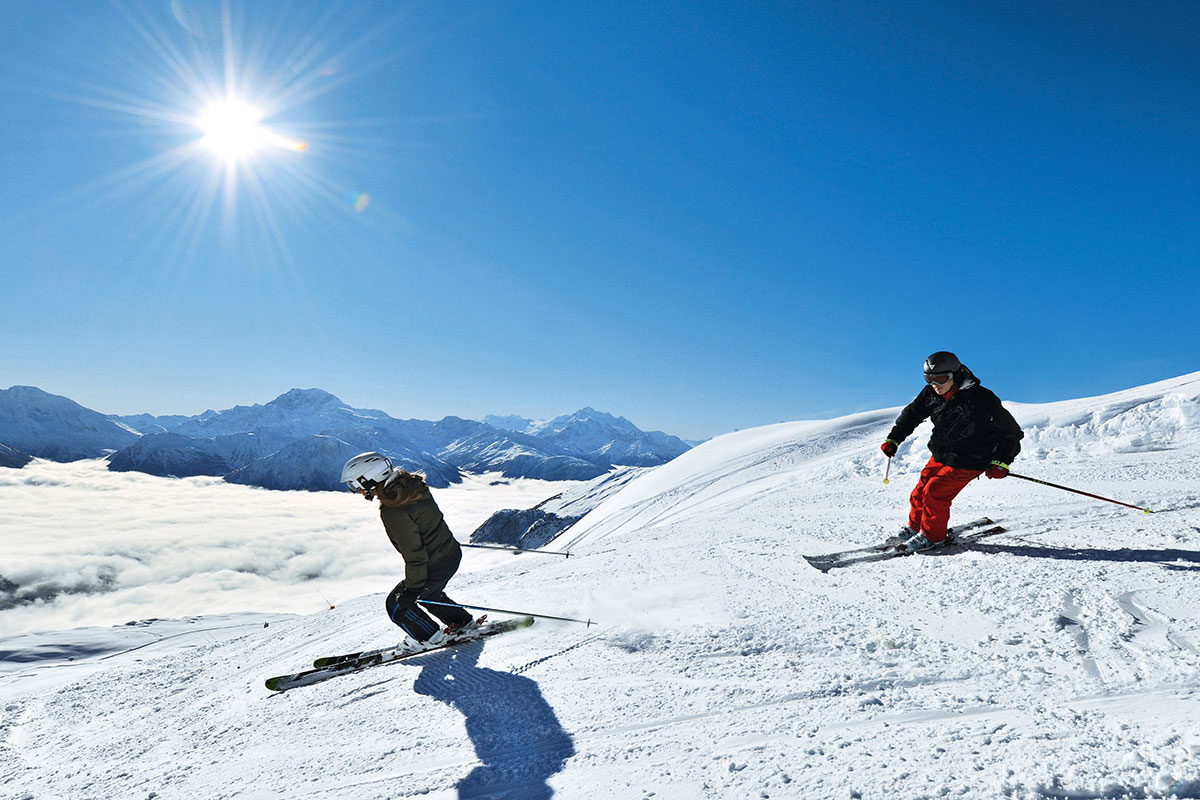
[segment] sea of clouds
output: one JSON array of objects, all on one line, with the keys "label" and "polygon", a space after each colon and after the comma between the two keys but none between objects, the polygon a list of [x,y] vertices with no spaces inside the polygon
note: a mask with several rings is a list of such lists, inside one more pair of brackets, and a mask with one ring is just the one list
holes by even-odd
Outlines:
[{"label": "sea of clouds", "polygon": [[[376,506],[346,492],[280,492],[227,484],[219,478],[168,479],[132,472],[110,473],[102,459],[61,464],[38,460],[20,470],[0,468],[0,635],[98,625],[117,625],[136,620],[251,611],[310,613],[354,597],[388,590],[403,577],[403,562],[384,534]],[[434,493],[451,527],[461,542],[496,509],[532,507],[573,484],[482,476]],[[511,555],[467,549],[463,570],[483,568]]]}]

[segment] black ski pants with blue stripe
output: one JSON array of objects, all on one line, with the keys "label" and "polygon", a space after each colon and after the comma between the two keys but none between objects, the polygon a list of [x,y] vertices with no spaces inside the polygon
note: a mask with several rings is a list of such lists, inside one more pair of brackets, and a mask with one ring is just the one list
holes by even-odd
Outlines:
[{"label": "black ski pants with blue stripe", "polygon": [[439,603],[455,603],[445,593],[444,589],[457,570],[461,562],[461,549],[455,558],[447,563],[429,568],[425,587],[417,597],[404,595],[405,584],[403,580],[388,594],[385,605],[389,618],[415,640],[424,642],[441,628],[422,608],[426,608],[446,625],[459,625],[470,621],[472,617],[468,611],[458,607],[438,605],[424,607],[417,605],[417,600],[427,600]]}]

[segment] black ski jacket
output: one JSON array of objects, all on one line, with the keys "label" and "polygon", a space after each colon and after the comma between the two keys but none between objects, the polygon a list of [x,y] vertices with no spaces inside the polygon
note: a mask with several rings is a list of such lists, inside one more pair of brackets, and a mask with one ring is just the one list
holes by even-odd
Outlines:
[{"label": "black ski jacket", "polygon": [[972,470],[986,470],[993,460],[1008,464],[1019,454],[1023,431],[995,394],[981,385],[976,377],[964,365],[953,375],[956,389],[949,400],[945,400],[928,384],[900,414],[887,438],[898,444],[910,435],[926,418],[933,420],[934,427],[928,446],[937,461],[948,466]]}]

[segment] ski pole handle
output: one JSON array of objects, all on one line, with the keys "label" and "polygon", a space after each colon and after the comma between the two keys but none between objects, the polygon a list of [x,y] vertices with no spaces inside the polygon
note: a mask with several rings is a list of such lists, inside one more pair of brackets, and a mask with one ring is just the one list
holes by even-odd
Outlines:
[{"label": "ski pole handle", "polygon": [[1068,487],[1059,485],[1027,476],[1022,475],[1009,471],[1008,476],[1017,478],[1050,487],[1078,494],[1099,500],[1142,511],[1144,513],[1155,513],[1150,509],[1137,506]]},{"label": "ski pole handle", "polygon": [[420,604],[468,609],[525,616],[584,624],[589,627],[595,623],[589,619],[585,620],[525,612],[463,604],[450,603],[428,600],[418,600]]}]

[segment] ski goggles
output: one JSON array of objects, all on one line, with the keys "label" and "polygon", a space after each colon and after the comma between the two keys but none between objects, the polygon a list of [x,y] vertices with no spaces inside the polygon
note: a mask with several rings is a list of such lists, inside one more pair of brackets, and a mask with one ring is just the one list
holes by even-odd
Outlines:
[{"label": "ski goggles", "polygon": [[951,380],[953,376],[952,373],[944,373],[940,374],[926,374],[925,379],[927,383],[934,383],[940,386],[945,384]]}]

